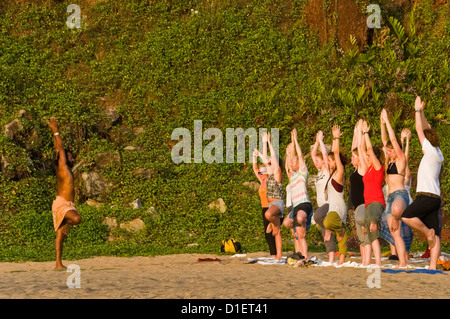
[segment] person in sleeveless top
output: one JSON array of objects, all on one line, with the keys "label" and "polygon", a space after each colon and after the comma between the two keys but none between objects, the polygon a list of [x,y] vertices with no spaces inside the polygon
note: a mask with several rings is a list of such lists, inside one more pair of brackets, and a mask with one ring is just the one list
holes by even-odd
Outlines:
[{"label": "person in sleeveless top", "polygon": [[266,182],[267,186],[267,190],[266,194],[268,202],[268,208],[264,215],[269,222],[266,231],[267,233],[271,233],[275,238],[277,254],[276,253],[276,258],[280,260],[282,259],[282,240],[280,228],[284,212],[285,206],[283,198],[283,194],[282,171],[278,161],[277,155],[270,141],[270,134],[266,133],[262,136],[264,146],[267,143],[270,153],[270,159],[262,154],[256,149],[256,155],[260,157],[266,167],[268,174],[268,178]]},{"label": "person in sleeveless top", "polygon": [[[314,219],[320,230],[323,238],[325,234],[325,229],[323,222],[329,210],[329,204],[326,198],[325,191],[326,185],[330,177],[330,173],[328,165],[328,152],[323,141],[324,136],[322,131],[318,131],[316,135],[316,141],[311,152],[311,157],[318,172],[314,180],[316,192],[316,199],[318,208],[314,211]],[[334,262],[336,248],[335,245],[334,235],[332,234],[332,238],[328,241],[324,241],[326,251],[330,263]],[[317,152],[320,148],[320,153]]]},{"label": "person in sleeveless top", "polygon": [[352,225],[356,231],[357,237],[359,243],[361,258],[361,260],[367,260],[366,253],[368,252],[370,261],[370,251],[366,251],[369,246],[370,248],[370,243],[367,232],[363,232],[363,228],[365,224],[365,213],[364,190],[363,173],[358,150],[358,135],[357,123],[354,128],[354,132],[352,142],[352,153],[351,162],[354,168],[353,172],[350,176],[350,192],[348,207],[353,210],[354,221],[354,225]]},{"label": "person in sleeveless top", "polygon": [[323,222],[325,229],[324,241],[326,242],[332,240],[331,233],[335,235],[338,242],[339,254],[339,265],[343,264],[347,253],[347,239],[346,228],[347,207],[344,198],[344,183],[345,167],[346,161],[339,148],[339,140],[342,133],[338,125],[334,125],[332,129],[333,141],[332,148],[332,152],[328,157],[328,164],[332,172],[326,187],[326,193],[329,205],[329,210]]},{"label": "person in sleeveless top", "polygon": [[411,190],[411,186],[412,182],[411,173],[409,166],[409,148],[411,137],[411,132],[408,128],[404,128],[401,133],[401,137],[402,149],[404,149],[404,151],[406,159],[406,165],[405,172],[404,185],[406,190],[407,190],[409,199],[409,203],[410,205],[413,201],[410,190]]},{"label": "person in sleeveless top", "polygon": [[258,165],[257,160],[257,155],[255,150],[253,156],[253,170],[260,184],[258,191],[260,198],[261,205],[262,211],[261,210],[264,229],[265,238],[267,243],[269,247],[269,251],[270,255],[274,258],[276,257],[276,250],[275,237],[271,233],[267,233],[266,230],[269,224],[269,222],[265,216],[265,212],[266,212],[268,208],[267,191],[267,187],[266,182],[268,178],[267,170],[264,165]]},{"label": "person in sleeveless top", "polygon": [[291,142],[287,149],[287,154],[286,159],[289,163],[288,177],[290,177],[289,192],[289,196],[287,196],[287,207],[293,206],[292,212],[285,217],[283,223],[284,226],[293,230],[296,251],[301,253],[300,257],[308,258],[308,248],[306,238],[307,226],[308,220],[310,221],[313,211],[312,206],[307,191],[307,185],[309,173],[300,147],[298,143],[296,129],[294,128],[291,133]]},{"label": "person in sleeveless top", "polygon": [[[408,206],[413,202],[410,192],[411,186],[411,178],[409,166],[409,142],[411,137],[411,133],[408,128],[404,128],[401,133],[401,141],[402,149],[404,152],[406,160],[406,164],[404,180],[404,187],[407,192],[408,196]],[[389,242],[391,250],[391,254],[389,257],[390,260],[399,260],[398,256],[398,252],[395,246],[395,242],[394,238],[391,233],[387,219],[386,210],[382,217],[381,232],[382,238]],[[405,259],[407,264],[410,263],[409,254],[414,234],[410,226],[408,226],[405,222],[401,221],[400,225],[400,230],[401,236],[405,244]],[[387,192],[388,185],[386,184],[383,189],[383,192],[385,192],[385,201],[387,202],[388,199]]]},{"label": "person in sleeveless top", "polygon": [[430,250],[430,262],[429,269],[435,270],[441,252],[440,247],[440,234],[441,230],[439,222],[439,213],[441,206],[440,178],[442,166],[444,159],[443,155],[439,147],[440,143],[438,134],[427,121],[424,114],[424,103],[418,95],[415,101],[415,128],[424,154],[420,163],[417,176],[417,181],[416,196],[414,202],[406,208],[402,215],[402,220],[410,226],[422,233],[426,236]]},{"label": "person in sleeveless top", "polygon": [[[386,204],[386,208],[385,212],[390,231],[395,242],[395,246],[397,253],[399,261],[398,267],[406,267],[406,250],[404,241],[401,235],[401,217],[403,212],[409,204],[409,198],[407,190],[405,188],[405,173],[407,164],[406,157],[396,137],[388,117],[387,111],[383,109],[380,116],[381,136],[384,147],[386,175],[387,189],[388,194]],[[387,128],[388,135],[385,133]]]},{"label": "person in sleeveless top", "polygon": [[366,121],[360,120],[357,127],[358,133],[358,149],[361,167],[361,172],[363,173],[365,212],[364,225],[362,228],[363,233],[367,233],[369,242],[364,248],[367,250],[364,256],[366,259],[361,261],[363,265],[370,265],[371,261],[370,258],[373,250],[375,258],[375,264],[381,267],[381,249],[379,240],[380,234],[380,220],[385,207],[384,195],[382,191],[382,187],[384,180],[384,169],[381,158],[381,151],[376,146],[372,147],[369,134],[370,127]]},{"label": "person in sleeveless top", "polygon": [[[294,242],[294,254],[290,256],[291,258],[302,259],[303,257],[300,251],[300,246],[298,238],[295,233],[293,225],[293,220],[294,208],[292,204],[291,199],[290,185],[288,184],[286,187],[286,208],[291,210],[283,219],[283,225],[288,228],[290,228]],[[289,180],[292,175],[292,171],[290,167],[291,165],[291,158],[294,154],[294,146],[292,142],[287,145],[286,149],[285,162],[285,170]]]}]

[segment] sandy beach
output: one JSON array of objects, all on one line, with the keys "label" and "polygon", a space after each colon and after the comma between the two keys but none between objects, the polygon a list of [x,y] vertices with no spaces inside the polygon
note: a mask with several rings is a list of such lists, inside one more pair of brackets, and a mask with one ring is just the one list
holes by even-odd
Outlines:
[{"label": "sandy beach", "polygon": [[[5,299],[175,299],[328,299],[332,298],[347,299],[398,299],[445,299],[450,297],[450,277],[447,272],[434,274],[401,272],[393,273],[378,272],[379,288],[374,286],[375,270],[370,268],[341,267],[329,266],[297,267],[287,264],[262,264],[256,261],[269,257],[267,253],[261,252],[232,257],[227,255],[186,254],[149,257],[98,257],[73,261],[64,261],[64,265],[76,264],[79,268],[79,288],[68,288],[68,277],[74,274],[64,271],[54,271],[54,262],[0,263],[0,298]],[[358,256],[345,259],[350,263],[359,264]],[[414,262],[414,267],[425,267],[429,262]],[[319,259],[325,259],[325,253],[313,253]],[[69,285],[77,283],[72,276]],[[390,260],[384,260],[383,265],[390,264]],[[389,265],[380,269],[390,269]],[[221,261],[210,261],[217,258]]]}]

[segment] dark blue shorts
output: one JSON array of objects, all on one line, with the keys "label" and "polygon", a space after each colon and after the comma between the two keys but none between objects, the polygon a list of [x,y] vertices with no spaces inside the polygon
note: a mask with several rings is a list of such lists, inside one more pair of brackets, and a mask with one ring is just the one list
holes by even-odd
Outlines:
[{"label": "dark blue shorts", "polygon": [[299,204],[292,209],[290,214],[289,217],[293,219],[293,223],[294,227],[296,227],[300,226],[297,221],[296,217],[298,212],[301,210],[305,212],[307,216],[307,231],[309,228],[311,223],[311,219],[313,214],[313,210],[312,205],[310,202],[304,202]]}]

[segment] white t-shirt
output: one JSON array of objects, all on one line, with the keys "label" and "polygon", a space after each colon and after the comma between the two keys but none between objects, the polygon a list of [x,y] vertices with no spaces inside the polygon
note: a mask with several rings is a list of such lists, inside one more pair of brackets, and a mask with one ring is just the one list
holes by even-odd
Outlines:
[{"label": "white t-shirt", "polygon": [[419,166],[417,178],[417,185],[416,192],[425,192],[434,194],[440,196],[440,185],[439,176],[444,158],[441,150],[437,147],[433,147],[429,141],[425,138],[422,145],[422,150],[424,154]]}]

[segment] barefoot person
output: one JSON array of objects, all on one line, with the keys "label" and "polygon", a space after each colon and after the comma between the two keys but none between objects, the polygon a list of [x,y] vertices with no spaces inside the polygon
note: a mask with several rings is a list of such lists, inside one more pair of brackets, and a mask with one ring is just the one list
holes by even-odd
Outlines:
[{"label": "barefoot person", "polygon": [[292,214],[289,214],[283,223],[285,226],[294,230],[294,240],[299,243],[296,246],[296,252],[300,252],[307,261],[308,257],[308,250],[306,238],[307,226],[307,221],[312,217],[312,208],[307,191],[307,185],[309,173],[300,147],[298,143],[296,128],[291,133],[291,144],[294,148],[288,149],[287,159],[289,159],[290,177],[290,181],[289,188],[290,196],[288,199],[293,209]]},{"label": "barefoot person", "polygon": [[[322,237],[325,235],[325,229],[323,222],[329,210],[329,205],[325,193],[326,186],[330,177],[330,173],[328,165],[328,153],[324,143],[323,142],[323,131],[318,131],[316,135],[316,141],[311,152],[311,156],[318,172],[314,180],[316,192],[316,199],[318,208],[314,211],[314,219],[316,223],[320,228]],[[328,257],[328,261],[333,264],[334,261],[336,248],[335,247],[334,235],[332,233],[332,239],[328,241],[324,241],[325,247]],[[318,152],[320,148],[320,154]]]},{"label": "barefoot person", "polygon": [[[354,133],[352,143],[352,153],[351,162],[354,168],[353,172],[350,176],[350,194],[349,207],[354,208],[354,226],[356,230],[357,236],[360,246],[361,260],[364,261],[370,260],[370,251],[366,249],[371,246],[370,245],[367,232],[363,233],[365,214],[364,189],[363,177],[364,173],[361,167],[358,149],[358,133],[357,123],[354,129]],[[369,255],[368,259],[365,256],[367,251]]]},{"label": "barefoot person", "polygon": [[406,159],[406,164],[405,175],[404,184],[406,191],[407,189],[409,199],[409,203],[410,205],[413,201],[413,200],[411,196],[411,187],[412,181],[411,174],[409,166],[409,148],[411,137],[411,132],[408,128],[404,128],[401,133],[401,137],[402,149],[404,149],[404,151]]},{"label": "barefoot person", "polygon": [[360,157],[361,172],[363,173],[365,212],[365,222],[362,231],[368,234],[369,243],[365,249],[367,249],[364,256],[367,259],[362,261],[363,265],[369,265],[372,251],[375,257],[375,264],[381,267],[381,251],[379,239],[381,230],[380,223],[381,217],[385,207],[384,195],[382,191],[382,187],[384,179],[384,168],[380,161],[381,151],[376,147],[372,147],[369,135],[369,127],[366,121],[359,120],[358,129],[358,135],[359,139],[358,146],[358,150]]},{"label": "barefoot person", "polygon": [[323,222],[325,228],[324,241],[327,242],[332,240],[331,234],[334,234],[338,242],[339,256],[339,265],[343,264],[347,251],[347,236],[345,226],[346,228],[347,207],[344,198],[344,182],[345,166],[346,162],[341,153],[339,147],[339,139],[342,134],[338,125],[334,125],[332,129],[333,138],[332,151],[328,156],[328,165],[332,171],[328,184],[326,186],[326,192],[329,205],[329,210]]},{"label": "barefoot person", "polygon": [[259,193],[262,210],[262,216],[264,228],[265,238],[269,248],[270,255],[274,258],[276,257],[276,250],[275,237],[271,233],[267,233],[266,230],[269,224],[269,222],[265,216],[265,214],[268,208],[268,202],[266,194],[267,194],[267,187],[266,183],[268,176],[266,167],[263,165],[259,166],[257,162],[257,151],[255,150],[253,154],[253,168],[254,172],[260,183],[260,186],[258,191]]},{"label": "barefoot person", "polygon": [[265,216],[269,222],[266,232],[271,233],[275,238],[277,254],[276,253],[276,258],[280,260],[282,259],[282,240],[280,228],[281,224],[281,220],[283,217],[285,206],[283,198],[282,170],[278,162],[277,155],[270,141],[270,134],[263,134],[263,144],[267,143],[270,151],[270,159],[262,154],[258,151],[256,151],[256,155],[260,157],[266,167],[268,174],[268,178],[266,182],[267,186],[266,194],[268,202],[268,209],[265,213]]},{"label": "barefoot person", "polygon": [[[380,116],[381,136],[384,147],[383,148],[385,156],[386,178],[388,194],[386,204],[386,208],[385,212],[390,231],[394,239],[396,252],[399,259],[398,267],[406,267],[405,243],[401,235],[401,217],[403,212],[409,204],[409,196],[405,186],[405,174],[407,166],[406,156],[398,142],[389,120],[387,110],[383,109]],[[385,133],[387,128],[388,135]]]},{"label": "barefoot person", "polygon": [[[406,164],[404,184],[405,188],[408,193],[409,202],[408,207],[413,201],[411,194],[411,187],[412,181],[411,174],[409,166],[409,148],[411,136],[411,132],[408,128],[404,128],[401,133],[401,138],[402,148],[404,151],[406,158]],[[405,254],[406,262],[409,263],[410,261],[409,257],[410,249],[413,240],[414,234],[410,226],[406,224],[406,223],[402,221],[401,225],[401,231],[402,237],[405,243]]]},{"label": "barefoot person", "polygon": [[56,255],[56,269],[64,269],[66,268],[62,263],[62,259],[63,243],[69,232],[69,227],[72,225],[77,225],[81,222],[81,218],[74,205],[74,180],[71,169],[73,167],[74,161],[71,152],[64,149],[63,142],[59,134],[57,119],[53,116],[48,123],[52,131],[56,153],[56,158],[54,163],[57,180],[57,197],[53,202],[52,209],[54,228],[56,232],[56,241],[55,245]]},{"label": "barefoot person", "polygon": [[[294,253],[288,257],[288,261],[290,259],[299,260],[304,258],[300,250],[300,245],[299,238],[296,234],[294,228],[293,221],[294,207],[292,204],[292,199],[291,195],[290,184],[286,185],[286,208],[288,208],[290,212],[284,217],[283,221],[283,225],[291,230],[293,241],[294,239]],[[286,148],[285,167],[286,173],[290,181],[293,172],[291,168],[291,160],[294,155],[294,145],[291,141]]]},{"label": "barefoot person", "polygon": [[422,147],[423,156],[419,166],[417,178],[416,198],[412,204],[406,208],[402,215],[402,220],[408,225],[424,234],[427,238],[430,249],[430,262],[429,269],[435,270],[440,253],[440,242],[439,211],[441,206],[440,189],[440,182],[439,177],[444,159],[441,151],[439,148],[439,137],[427,121],[424,114],[424,103],[418,95],[415,101],[415,126],[418,137]]},{"label": "barefoot person", "polygon": [[[413,201],[410,193],[411,185],[411,178],[409,166],[409,142],[411,137],[411,133],[409,129],[404,128],[401,133],[401,138],[402,150],[404,150],[406,161],[405,175],[404,182],[404,186],[408,194],[408,207]],[[391,249],[391,256],[389,256],[389,260],[399,260],[398,255],[397,249],[395,247],[395,241],[391,233],[387,219],[385,210],[382,216],[382,226],[381,235],[385,240],[389,242]],[[414,235],[410,226],[409,226],[401,220],[400,227],[401,236],[404,242],[405,246],[405,259],[407,264],[410,263],[409,255],[410,249]],[[383,189],[384,194],[386,203],[388,199],[387,192],[388,185],[386,184]]]}]

